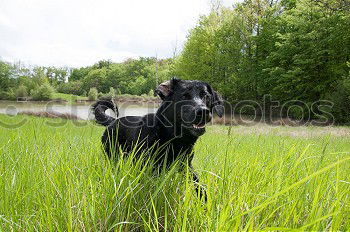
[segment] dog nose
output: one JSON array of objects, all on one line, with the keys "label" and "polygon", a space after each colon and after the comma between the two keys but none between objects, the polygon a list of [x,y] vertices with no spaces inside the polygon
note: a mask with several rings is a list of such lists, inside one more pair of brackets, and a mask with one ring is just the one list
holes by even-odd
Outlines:
[{"label": "dog nose", "polygon": [[209,115],[210,112],[209,109],[205,108],[199,108],[197,109],[196,110],[196,115],[199,116],[204,116]]},{"label": "dog nose", "polygon": [[210,110],[207,108],[201,107],[203,108],[200,108],[196,109],[196,118],[200,120],[201,121],[208,122],[212,119],[211,118]]}]

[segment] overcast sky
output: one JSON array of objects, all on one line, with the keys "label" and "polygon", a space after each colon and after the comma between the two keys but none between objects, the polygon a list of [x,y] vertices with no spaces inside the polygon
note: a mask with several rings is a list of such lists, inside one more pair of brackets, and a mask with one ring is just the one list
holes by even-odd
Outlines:
[{"label": "overcast sky", "polygon": [[[0,59],[12,62],[20,60],[26,64],[37,65],[47,65],[78,67],[92,64],[102,59],[110,59],[117,62],[122,61],[129,57],[134,58],[141,56],[156,56],[160,58],[171,57],[176,46],[180,50],[189,30],[195,25],[200,15],[207,14],[210,8],[210,0],[100,0],[96,1],[86,0],[0,0]],[[224,6],[229,6],[238,0],[223,0]]]}]

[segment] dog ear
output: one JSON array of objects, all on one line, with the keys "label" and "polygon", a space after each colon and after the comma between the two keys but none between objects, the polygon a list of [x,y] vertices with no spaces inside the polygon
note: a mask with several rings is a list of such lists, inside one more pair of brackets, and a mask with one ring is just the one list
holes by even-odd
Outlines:
[{"label": "dog ear", "polygon": [[157,95],[163,100],[165,100],[166,97],[169,96],[172,91],[173,87],[181,80],[174,77],[170,80],[166,81],[162,83],[154,90],[154,94],[155,96]]},{"label": "dog ear", "polygon": [[170,84],[171,84],[169,79],[168,81],[166,81],[162,83],[154,90],[154,94],[157,95],[163,100],[170,94],[171,90]]},{"label": "dog ear", "polygon": [[224,112],[224,103],[222,98],[220,94],[213,90],[213,88],[208,84],[207,84],[209,91],[211,94],[212,95],[211,98],[212,103],[211,104],[211,110],[214,110],[219,117],[221,118],[223,116]]}]

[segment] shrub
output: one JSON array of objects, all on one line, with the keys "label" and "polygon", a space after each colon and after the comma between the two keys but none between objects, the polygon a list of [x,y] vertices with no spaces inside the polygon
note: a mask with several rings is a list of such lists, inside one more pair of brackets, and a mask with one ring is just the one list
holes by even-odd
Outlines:
[{"label": "shrub", "polygon": [[28,92],[26,86],[22,85],[21,84],[15,92],[16,98],[26,97],[28,96]]},{"label": "shrub", "polygon": [[333,92],[328,94],[327,99],[331,101],[334,104],[331,110],[331,112],[336,121],[340,123],[349,123],[350,121],[350,110],[349,112],[350,106],[350,76],[338,81]]},{"label": "shrub", "polygon": [[0,100],[6,100],[7,94],[5,91],[0,90]]},{"label": "shrub", "polygon": [[116,90],[112,87],[110,87],[110,91],[109,91],[108,95],[113,98],[114,97],[116,96]]},{"label": "shrub", "polygon": [[16,100],[16,97],[14,92],[12,88],[11,88],[9,89],[7,90],[9,91],[0,90],[0,100]]},{"label": "shrub", "polygon": [[92,88],[90,88],[88,95],[88,99],[92,101],[95,100],[97,100],[98,96],[98,92],[96,88],[94,87]]},{"label": "shrub", "polygon": [[[61,93],[70,94],[79,95],[84,96],[86,96],[86,92],[82,87],[82,82],[80,81],[69,81],[71,82],[63,83],[62,83],[58,86],[57,91]],[[85,92],[85,95],[84,94]]]},{"label": "shrub", "polygon": [[4,99],[9,100],[16,100],[16,95],[14,90],[12,89],[14,88],[9,88],[7,92],[4,92],[5,96],[4,95]]},{"label": "shrub", "polygon": [[97,98],[99,99],[104,98],[104,94],[100,92],[98,92]]},{"label": "shrub", "polygon": [[31,91],[31,95],[33,99],[34,100],[50,100],[52,98],[55,91],[54,91],[53,87],[46,83],[36,88],[38,89],[34,89]]},{"label": "shrub", "polygon": [[116,90],[112,87],[110,87],[110,91],[106,94],[99,93],[98,96],[99,99],[113,99],[116,95]]}]

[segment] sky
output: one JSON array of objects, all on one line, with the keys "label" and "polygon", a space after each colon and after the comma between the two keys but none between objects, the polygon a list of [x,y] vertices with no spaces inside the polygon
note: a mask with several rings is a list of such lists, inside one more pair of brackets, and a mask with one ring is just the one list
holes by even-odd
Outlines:
[{"label": "sky", "polygon": [[[25,64],[30,65],[78,67],[91,65],[102,59],[109,59],[115,62],[120,62],[128,58],[137,58],[141,56],[151,56],[161,58],[172,57],[175,49],[180,52],[189,30],[195,26],[200,16],[210,11],[210,0],[100,0],[96,1],[86,0],[0,0],[0,59],[10,62],[20,61]],[[223,0],[223,6],[230,6],[238,0]]]}]

